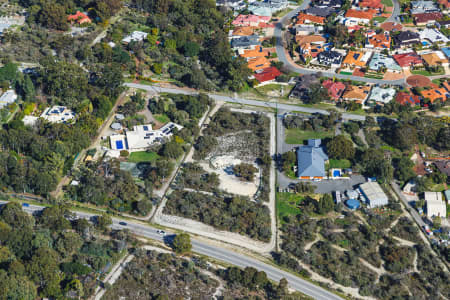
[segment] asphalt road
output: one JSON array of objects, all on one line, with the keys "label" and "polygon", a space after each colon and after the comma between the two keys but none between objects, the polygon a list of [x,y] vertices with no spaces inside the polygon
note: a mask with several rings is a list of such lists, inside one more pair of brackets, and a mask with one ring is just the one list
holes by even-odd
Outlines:
[{"label": "asphalt road", "polygon": [[[302,74],[315,74],[319,72],[318,70],[303,68],[289,60],[286,55],[283,39],[283,32],[282,27],[288,25],[290,21],[300,10],[304,10],[309,6],[310,0],[305,0],[300,7],[290,12],[280,19],[280,20],[276,25],[274,32],[274,36],[275,36],[277,40],[276,47],[277,56],[280,61],[284,63],[284,67],[290,71]],[[405,79],[393,80],[386,80],[369,78],[347,75],[337,74],[333,72],[320,71],[322,74],[322,76],[333,78],[353,80],[356,81],[378,84],[405,85]],[[394,0],[394,10],[395,8],[395,2],[398,0]]]},{"label": "asphalt road", "polygon": [[[274,102],[270,102],[247,99],[242,98],[225,96],[209,93],[207,93],[208,96],[215,100],[254,106],[264,107],[268,107],[274,109],[280,109],[286,111],[298,111],[308,113],[312,113],[329,114],[329,112],[323,109],[319,109],[299,106]],[[149,91],[153,91],[170,93],[192,95],[198,94],[198,91],[173,88],[167,88],[150,85],[139,84],[131,83],[125,83],[126,86],[133,88],[141,89]],[[361,121],[365,121],[365,116],[358,115],[354,114],[343,113],[342,116],[344,119]]]},{"label": "asphalt road", "polygon": [[398,21],[397,18],[400,14],[400,4],[398,0],[392,0],[394,6],[393,11],[391,15],[388,19],[386,19],[384,23],[387,22],[395,22],[399,23],[399,19]]},{"label": "asphalt road", "polygon": [[391,186],[396,194],[409,210],[409,212],[416,222],[418,224],[422,227],[425,225],[426,225],[422,218],[420,216],[415,208],[411,206],[411,205],[408,200],[403,194],[400,188],[396,182],[392,181],[391,184]]},{"label": "asphalt road", "polygon": [[[286,277],[290,287],[309,296],[319,300],[326,300],[343,299],[338,296],[324,289],[298,277],[275,267],[252,258],[240,253],[237,253],[233,251],[204,243],[191,237],[192,243],[192,250],[197,253],[237,266],[244,268],[250,266],[265,272],[269,278],[276,281]],[[125,226],[119,223],[125,220],[112,218],[113,223],[111,229],[127,229],[134,234],[162,242],[164,242],[165,237],[172,234],[171,232],[166,232],[166,236],[157,233],[157,229],[137,222],[127,220]],[[42,210],[44,206],[30,205],[27,207],[23,207],[24,211],[31,213],[35,213]],[[94,214],[79,212],[73,212],[80,218],[90,219]],[[4,204],[8,201],[0,201],[0,204]]]}]

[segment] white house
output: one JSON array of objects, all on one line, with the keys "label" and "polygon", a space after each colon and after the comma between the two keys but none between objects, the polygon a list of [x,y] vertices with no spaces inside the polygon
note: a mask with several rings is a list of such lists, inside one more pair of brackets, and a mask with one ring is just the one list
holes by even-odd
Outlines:
[{"label": "white house", "polygon": [[424,195],[425,200],[426,204],[426,211],[427,215],[429,218],[438,216],[446,218],[446,205],[444,201],[442,199],[442,193],[438,192],[425,192]]},{"label": "white house", "polygon": [[383,88],[376,86],[372,88],[370,96],[368,100],[368,101],[372,101],[378,104],[384,104],[382,105],[389,103],[394,97],[397,91],[393,88]]},{"label": "white house", "polygon": [[71,120],[75,118],[75,114],[76,113],[64,106],[54,106],[50,108],[48,108],[42,113],[40,117],[52,123],[66,123]]},{"label": "white house", "polygon": [[436,29],[434,29],[426,28],[419,33],[420,39],[422,41],[428,40],[429,41],[432,43],[442,43],[446,44],[449,40],[446,36]]},{"label": "white house", "polygon": [[127,150],[131,152],[138,151],[145,151],[147,148],[156,143],[163,143],[166,139],[171,137],[175,128],[179,130],[183,128],[182,126],[171,122],[169,122],[159,129],[153,130],[151,124],[134,126],[132,130],[126,131],[125,134],[119,134],[110,136],[110,145],[111,149],[116,150]]},{"label": "white house", "polygon": [[383,206],[388,204],[388,198],[380,186],[377,182],[367,182],[365,183],[360,185],[359,188],[362,193],[366,199],[367,204],[370,208],[374,208],[379,206]]},{"label": "white house", "polygon": [[0,96],[0,109],[3,108],[8,105],[15,102],[17,99],[17,95],[14,90],[8,90]]},{"label": "white house", "polygon": [[142,41],[148,36],[148,33],[140,31],[134,31],[134,32],[122,39],[122,42],[127,44],[133,41],[137,42]]}]

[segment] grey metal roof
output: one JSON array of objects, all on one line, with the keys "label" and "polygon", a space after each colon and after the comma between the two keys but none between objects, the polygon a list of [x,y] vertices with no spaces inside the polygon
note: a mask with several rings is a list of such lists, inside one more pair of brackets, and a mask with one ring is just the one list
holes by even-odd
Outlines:
[{"label": "grey metal roof", "polygon": [[298,176],[300,177],[304,176],[313,177],[325,177],[325,161],[328,160],[328,156],[326,155],[321,147],[314,147],[309,145],[307,146],[300,146],[297,151],[298,169]]}]

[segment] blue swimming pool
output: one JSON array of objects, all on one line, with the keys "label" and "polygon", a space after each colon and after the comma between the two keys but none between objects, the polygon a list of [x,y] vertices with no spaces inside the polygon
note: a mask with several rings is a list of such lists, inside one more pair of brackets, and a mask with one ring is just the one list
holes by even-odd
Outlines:
[{"label": "blue swimming pool", "polygon": [[333,173],[333,177],[340,177],[341,176],[341,172],[338,170],[334,170]]},{"label": "blue swimming pool", "polygon": [[123,141],[119,140],[121,141],[116,141],[116,149],[120,150],[124,148],[123,145]]},{"label": "blue swimming pool", "polygon": [[429,45],[429,43],[425,41],[422,41],[422,45],[425,46]]}]

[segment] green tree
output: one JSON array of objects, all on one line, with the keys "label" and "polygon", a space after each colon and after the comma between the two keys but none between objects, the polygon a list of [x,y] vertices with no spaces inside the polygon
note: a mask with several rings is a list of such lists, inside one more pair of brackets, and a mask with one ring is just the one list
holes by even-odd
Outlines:
[{"label": "green tree", "polygon": [[408,157],[404,156],[394,162],[397,164],[394,173],[395,177],[399,180],[403,182],[404,182],[414,177],[415,177],[415,173],[413,169],[414,163]]},{"label": "green tree", "polygon": [[199,54],[200,48],[199,44],[198,44],[194,42],[187,42],[183,47],[183,49],[185,56],[190,57],[196,56]]},{"label": "green tree", "polygon": [[190,251],[192,247],[190,237],[189,235],[185,233],[181,233],[181,234],[176,235],[172,243],[172,247],[175,252],[181,254],[181,253],[185,253]]},{"label": "green tree", "polygon": [[320,214],[325,214],[333,210],[334,208],[334,202],[332,196],[329,194],[324,194],[320,199],[317,206],[317,212]]},{"label": "green tree", "polygon": [[355,154],[355,149],[353,146],[353,142],[342,135],[339,135],[335,137],[327,144],[327,151],[330,157],[330,158],[341,159],[353,159]]},{"label": "green tree", "polygon": [[96,222],[99,229],[104,230],[106,230],[112,223],[112,219],[109,215],[105,214],[102,215],[98,216],[97,217],[97,222]]}]

